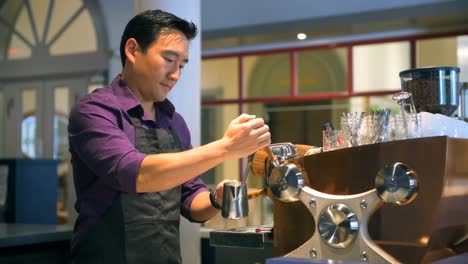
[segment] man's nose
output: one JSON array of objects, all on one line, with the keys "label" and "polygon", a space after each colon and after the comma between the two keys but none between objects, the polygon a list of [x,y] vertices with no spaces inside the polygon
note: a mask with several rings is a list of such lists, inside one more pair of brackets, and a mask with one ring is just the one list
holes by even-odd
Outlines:
[{"label": "man's nose", "polygon": [[168,77],[172,80],[176,80],[175,81],[179,79],[180,78],[181,70],[179,66],[177,65],[173,67],[172,66],[168,73]]}]

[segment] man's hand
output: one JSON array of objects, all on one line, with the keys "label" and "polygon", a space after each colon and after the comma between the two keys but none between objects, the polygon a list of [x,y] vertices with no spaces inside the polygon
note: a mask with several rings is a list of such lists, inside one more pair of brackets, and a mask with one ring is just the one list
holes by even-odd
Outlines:
[{"label": "man's hand", "polygon": [[224,134],[222,140],[227,143],[227,155],[231,158],[242,158],[257,151],[271,144],[271,136],[268,125],[265,124],[264,120],[253,115],[242,114],[233,120],[232,120]]},{"label": "man's hand", "polygon": [[224,183],[229,182],[233,181],[232,180],[226,179],[217,184],[215,194],[216,192],[215,198],[217,203],[221,206],[222,206],[223,199]]}]

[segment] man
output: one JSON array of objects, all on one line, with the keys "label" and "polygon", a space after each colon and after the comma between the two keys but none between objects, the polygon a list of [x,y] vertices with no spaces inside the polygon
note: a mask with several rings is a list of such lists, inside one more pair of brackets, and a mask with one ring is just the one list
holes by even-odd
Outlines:
[{"label": "man", "polygon": [[75,226],[72,242],[72,253],[75,263],[180,263],[179,230],[179,219],[180,213],[190,221],[203,222],[214,216],[222,201],[222,182],[216,186],[216,197],[208,190],[198,175],[229,159],[241,158],[271,144],[269,129],[261,118],[245,114],[240,115],[230,123],[221,139],[200,147],[192,148],[188,129],[184,120],[175,110],[173,105],[166,97],[178,80],[184,67],[188,62],[189,41],[197,35],[197,26],[159,9],[140,13],[128,22],[122,37],[120,48],[123,69],[121,74],[115,78],[110,87],[96,90],[74,106],[69,117],[69,138],[77,200],[75,208],[79,214]]}]

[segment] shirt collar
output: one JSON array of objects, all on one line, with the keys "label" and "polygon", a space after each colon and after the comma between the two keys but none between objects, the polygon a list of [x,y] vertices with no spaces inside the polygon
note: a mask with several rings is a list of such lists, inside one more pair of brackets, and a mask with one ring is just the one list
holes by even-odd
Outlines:
[{"label": "shirt collar", "polygon": [[[114,91],[119,100],[122,104],[123,109],[128,112],[130,110],[138,106],[141,108],[141,105],[125,82],[121,79],[121,75],[119,73],[111,83],[111,87]],[[175,107],[170,100],[166,98],[163,102],[155,102],[155,109],[158,109],[168,115],[171,120],[175,111]]]}]

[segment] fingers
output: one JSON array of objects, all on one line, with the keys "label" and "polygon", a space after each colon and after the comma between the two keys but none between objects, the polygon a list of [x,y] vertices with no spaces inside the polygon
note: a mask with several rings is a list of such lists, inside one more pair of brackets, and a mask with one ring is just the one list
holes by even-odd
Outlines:
[{"label": "fingers", "polygon": [[248,126],[250,129],[250,136],[254,138],[256,142],[255,143],[257,149],[255,151],[264,147],[268,146],[271,142],[271,135],[269,131],[269,126],[265,124],[263,119],[261,118],[256,118],[250,120],[243,124],[244,126]]},{"label": "fingers", "polygon": [[251,131],[251,135],[254,137],[256,137],[257,145],[259,149],[264,147],[270,144],[271,142],[271,134],[269,130],[269,126],[264,124],[261,126],[256,128]]},{"label": "fingers", "polygon": [[251,119],[245,122],[244,125],[249,126],[251,128],[258,128],[264,126],[265,123],[263,119],[261,118],[254,118],[252,119]]},{"label": "fingers", "polygon": [[261,135],[257,138],[259,143],[257,144],[261,145],[264,145],[265,143],[265,142],[269,144],[271,143],[271,136],[270,132],[267,132]]},{"label": "fingers", "polygon": [[242,114],[240,116],[234,119],[228,127],[223,138],[228,139],[228,149],[229,155],[233,158],[237,158],[246,156],[264,147],[268,146],[271,142],[271,136],[268,126],[262,118],[256,118],[254,115]]},{"label": "fingers", "polygon": [[218,204],[222,205],[223,196],[224,190],[224,183],[232,181],[233,180],[225,179],[224,180],[217,184],[216,189],[216,194],[215,198],[218,203]]},{"label": "fingers", "polygon": [[232,181],[233,180],[225,179],[224,180],[217,184],[217,185],[216,189],[218,190],[222,190],[224,186],[224,183]]},{"label": "fingers", "polygon": [[258,147],[260,149],[262,149],[270,145],[271,143],[271,139],[272,138],[268,137],[269,138],[259,142]]},{"label": "fingers", "polygon": [[251,115],[243,113],[233,120],[232,119],[232,123],[237,123],[239,124],[244,123],[248,121],[256,118],[256,116],[255,115]]},{"label": "fingers", "polygon": [[241,124],[250,128],[257,128],[262,127],[265,123],[263,119],[261,118],[256,118],[256,116],[243,113],[236,118],[231,121],[231,124]]},{"label": "fingers", "polygon": [[254,136],[255,136],[259,137],[268,133],[269,136],[269,127],[268,125],[264,125],[255,129],[253,129],[251,134]]}]

